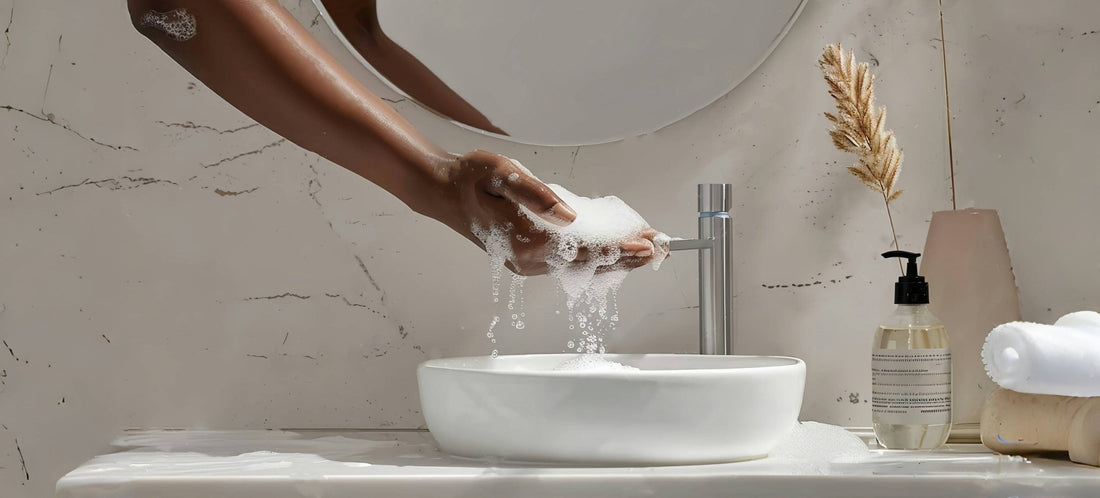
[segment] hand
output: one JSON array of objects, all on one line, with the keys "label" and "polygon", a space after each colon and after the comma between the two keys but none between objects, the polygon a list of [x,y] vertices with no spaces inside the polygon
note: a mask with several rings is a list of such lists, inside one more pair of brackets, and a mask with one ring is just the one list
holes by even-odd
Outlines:
[{"label": "hand", "polygon": [[[475,151],[459,158],[448,174],[449,182],[441,186],[432,200],[428,200],[432,205],[425,213],[443,222],[484,249],[484,243],[472,232],[475,225],[487,231],[498,226],[506,231],[513,257],[507,261],[507,267],[518,275],[535,275],[547,273],[551,268],[546,261],[548,255],[557,248],[550,246],[550,234],[537,228],[529,218],[520,212],[520,205],[550,223],[560,226],[569,225],[576,217],[576,213],[549,188],[516,162],[504,156],[483,151]],[[616,261],[597,267],[598,272],[635,268],[650,262],[655,254],[653,239],[659,232],[648,228],[637,237],[619,244],[620,256]],[[594,251],[610,252],[612,248],[581,245],[573,264],[584,265]]]}]

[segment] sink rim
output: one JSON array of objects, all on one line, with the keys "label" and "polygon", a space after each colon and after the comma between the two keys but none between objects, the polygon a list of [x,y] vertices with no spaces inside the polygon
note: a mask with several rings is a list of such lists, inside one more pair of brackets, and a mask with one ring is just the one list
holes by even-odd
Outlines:
[{"label": "sink rim", "polygon": [[490,375],[551,378],[581,378],[646,379],[663,378],[756,375],[764,374],[771,370],[805,367],[805,362],[799,358],[787,356],[755,355],[715,355],[664,353],[591,353],[622,364],[624,360],[649,358],[666,359],[697,358],[689,361],[714,362],[730,361],[734,362],[759,361],[775,362],[771,364],[716,367],[627,370],[559,370],[544,369],[522,370],[485,368],[483,364],[498,361],[510,362],[525,359],[542,359],[559,358],[563,361],[589,353],[547,353],[535,354],[500,355],[495,358],[489,355],[440,358],[424,361],[418,365],[418,369],[426,369]]}]

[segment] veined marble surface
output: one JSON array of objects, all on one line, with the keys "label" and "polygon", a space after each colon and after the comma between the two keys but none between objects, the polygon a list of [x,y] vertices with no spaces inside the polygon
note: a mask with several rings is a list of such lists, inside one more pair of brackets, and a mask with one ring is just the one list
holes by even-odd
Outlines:
[{"label": "veined marble surface", "polygon": [[59,498],[92,498],[121,496],[169,498],[199,496],[273,497],[344,496],[439,497],[457,496],[603,497],[620,496],[820,496],[824,497],[1029,496],[1093,496],[1100,483],[1100,469],[1056,459],[1014,457],[995,454],[979,444],[952,445],[933,452],[871,450],[860,462],[808,454],[796,459],[769,458],[735,463],[657,467],[577,467],[565,465],[521,465],[456,459],[438,451],[427,432],[173,431],[126,435],[115,443],[124,451],[98,456],[63,477],[57,485]]},{"label": "veined marble surface", "polygon": [[[428,358],[489,353],[485,331],[493,314],[485,258],[475,247],[432,220],[422,219],[380,189],[263,129],[219,99],[132,29],[122,1],[0,0],[0,228],[0,496],[47,496],[60,476],[107,448],[111,436],[131,427],[275,428],[284,427],[420,427],[414,365]],[[798,356],[809,368],[803,417],[843,425],[869,425],[869,334],[889,309],[896,267],[877,256],[891,244],[881,201],[843,171],[850,158],[832,149],[821,113],[832,108],[815,63],[824,44],[841,41],[874,66],[880,100],[907,156],[893,215],[904,247],[921,248],[931,211],[951,208],[938,2],[811,1],[788,36],[758,71],[727,96],[681,122],[651,134],[601,146],[552,148],[512,144],[460,129],[395,96],[343,51],[307,0],[284,3],[336,56],[431,138],[453,152],[484,148],[515,157],[544,178],[584,195],[617,194],[664,232],[688,237],[695,233],[695,184],[702,182],[734,183],[734,317],[738,352]],[[1100,131],[1094,71],[1100,2],[944,1],[959,205],[1000,209],[1016,271],[1026,320],[1043,321],[1100,303],[1098,238],[1089,218],[1100,202],[1090,137]],[[695,257],[680,254],[659,272],[635,271],[619,294],[620,326],[608,344],[612,352],[688,352],[696,349]],[[544,279],[528,279],[524,293],[529,325],[524,331],[497,330],[502,353],[560,352],[568,339],[555,288]]]}]

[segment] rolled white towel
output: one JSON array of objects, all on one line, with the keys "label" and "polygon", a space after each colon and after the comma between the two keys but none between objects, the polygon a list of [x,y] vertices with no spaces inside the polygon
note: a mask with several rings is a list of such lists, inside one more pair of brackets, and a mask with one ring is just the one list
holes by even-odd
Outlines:
[{"label": "rolled white towel", "polygon": [[1088,311],[1072,313],[1062,317],[1053,325],[1024,322],[1012,322],[998,326],[988,335],[982,349],[982,359],[990,378],[1005,389],[1026,393],[1084,397],[1100,396],[1100,314]]}]

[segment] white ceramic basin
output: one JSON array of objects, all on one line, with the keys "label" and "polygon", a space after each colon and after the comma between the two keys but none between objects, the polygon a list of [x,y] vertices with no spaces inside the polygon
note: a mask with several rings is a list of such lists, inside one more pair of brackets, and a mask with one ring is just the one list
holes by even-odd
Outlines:
[{"label": "white ceramic basin", "polygon": [[579,355],[571,354],[532,355],[438,359],[422,363],[418,369],[421,404],[428,427],[441,449],[456,456],[538,462],[565,462],[611,465],[657,465],[724,462],[764,457],[795,424],[800,410],[805,380],[805,364],[797,358],[752,356],[654,355],[605,355],[601,357],[639,370],[560,371],[554,369]]}]

